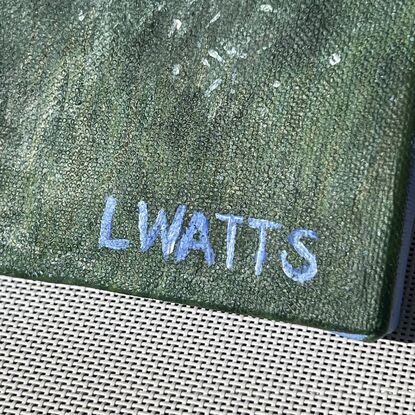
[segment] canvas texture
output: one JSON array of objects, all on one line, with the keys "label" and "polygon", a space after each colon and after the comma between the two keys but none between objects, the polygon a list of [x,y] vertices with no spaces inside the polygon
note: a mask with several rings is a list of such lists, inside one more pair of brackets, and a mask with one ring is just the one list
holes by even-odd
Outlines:
[{"label": "canvas texture", "polygon": [[[255,1],[53,1],[6,1],[1,10],[1,24],[0,225],[0,271],[7,275],[92,287],[354,333],[377,337],[387,332],[396,276],[409,174],[414,86],[414,1],[275,1],[269,4]],[[151,228],[162,209],[171,225],[163,245],[161,237],[151,238]],[[233,258],[229,259],[232,246],[231,216],[236,228]]]}]

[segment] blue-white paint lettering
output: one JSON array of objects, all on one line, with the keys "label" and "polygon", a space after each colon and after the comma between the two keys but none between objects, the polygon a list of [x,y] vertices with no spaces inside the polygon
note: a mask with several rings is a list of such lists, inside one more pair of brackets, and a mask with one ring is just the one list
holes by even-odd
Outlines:
[{"label": "blue-white paint lettering", "polygon": [[236,230],[237,224],[241,224],[243,221],[243,217],[230,214],[221,214],[217,213],[216,216],[217,219],[228,223],[227,228],[227,251],[226,266],[228,269],[232,269],[235,249],[236,235]]},{"label": "blue-white paint lettering", "polygon": [[143,201],[138,202],[139,217],[140,247],[142,252],[146,252],[153,246],[158,235],[160,235],[162,246],[162,250],[164,259],[167,259],[169,255],[173,252],[175,244],[180,234],[182,227],[183,219],[187,209],[186,205],[180,205],[177,209],[170,227],[168,224],[166,213],[164,209],[160,210],[152,227],[148,230],[148,213],[147,204]]},{"label": "blue-white paint lettering", "polygon": [[253,228],[259,229],[259,242],[258,249],[256,255],[255,273],[258,277],[262,273],[263,265],[266,260],[266,247],[267,229],[281,229],[283,226],[280,224],[276,223],[266,220],[251,218],[249,218],[248,221],[249,226]]},{"label": "blue-white paint lettering", "polygon": [[[191,249],[192,250],[200,250],[204,252],[204,256],[207,263],[210,267],[214,263],[215,257],[213,249],[209,240],[209,226],[208,221],[204,214],[200,212],[194,212],[191,218],[189,225],[179,243],[176,250],[176,259],[178,262],[186,259]],[[194,237],[196,233],[200,233],[199,240],[195,240]]]},{"label": "blue-white paint lettering", "polygon": [[[146,252],[154,246],[158,237],[160,237],[163,256],[165,260],[174,253],[177,262],[185,260],[188,256],[191,250],[198,250],[203,252],[206,263],[210,266],[215,263],[215,254],[209,238],[209,221],[203,213],[198,211],[194,212],[184,233],[182,234],[184,217],[187,211],[187,205],[179,205],[170,224],[164,209],[160,209],[154,222],[149,224],[147,204],[141,200],[138,204],[138,223],[140,246],[141,252]],[[313,279],[317,274],[317,263],[316,256],[302,243],[302,238],[318,240],[318,236],[315,231],[304,229],[295,229],[288,235],[288,242],[303,261],[303,265],[295,268],[288,260],[289,254],[284,250],[279,253],[282,269],[285,275],[297,283],[302,284]],[[126,239],[112,239],[113,218],[118,204],[115,197],[111,195],[107,197],[101,223],[99,239],[99,247],[117,250],[124,250],[130,247],[130,241]],[[260,276],[263,271],[263,266],[267,259],[267,230],[277,230],[283,228],[282,224],[263,219],[249,218],[248,223],[250,227],[258,230],[259,234],[258,247],[255,256],[255,275]],[[215,218],[227,224],[226,248],[226,268],[232,270],[234,263],[237,227],[244,222],[244,217],[231,214],[216,213]]]},{"label": "blue-white paint lettering", "polygon": [[317,233],[311,230],[301,229],[296,229],[291,232],[288,237],[288,241],[300,256],[307,261],[307,264],[295,269],[287,260],[288,254],[285,250],[281,252],[280,256],[284,273],[290,278],[299,283],[303,283],[314,278],[317,273],[317,264],[315,255],[308,250],[300,240],[302,238],[318,239]]},{"label": "blue-white paint lettering", "polygon": [[117,202],[116,197],[110,196],[106,199],[106,203],[101,222],[99,242],[99,247],[105,247],[110,249],[119,250],[123,250],[129,248],[129,240],[125,239],[112,239],[111,235],[112,233],[112,226],[113,216],[116,208]]}]

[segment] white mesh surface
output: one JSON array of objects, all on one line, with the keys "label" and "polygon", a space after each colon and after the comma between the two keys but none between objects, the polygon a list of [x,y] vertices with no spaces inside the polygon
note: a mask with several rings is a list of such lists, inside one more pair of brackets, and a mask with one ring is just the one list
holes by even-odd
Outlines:
[{"label": "white mesh surface", "polygon": [[281,414],[415,414],[415,317],[413,265],[409,264],[401,326],[391,337],[371,345],[345,340],[317,330],[156,301],[125,296],[89,289],[27,281],[0,277],[0,414]]}]

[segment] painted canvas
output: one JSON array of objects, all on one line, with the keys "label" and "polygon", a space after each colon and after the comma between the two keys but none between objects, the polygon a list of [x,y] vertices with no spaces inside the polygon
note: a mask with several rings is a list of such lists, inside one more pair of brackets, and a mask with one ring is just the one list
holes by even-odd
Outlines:
[{"label": "painted canvas", "polygon": [[1,9],[0,228],[0,272],[11,276],[91,287],[313,326],[373,341],[396,326],[412,218],[410,183],[414,99],[415,1],[305,0],[244,1],[206,0],[139,1],[39,1],[6,0]]}]

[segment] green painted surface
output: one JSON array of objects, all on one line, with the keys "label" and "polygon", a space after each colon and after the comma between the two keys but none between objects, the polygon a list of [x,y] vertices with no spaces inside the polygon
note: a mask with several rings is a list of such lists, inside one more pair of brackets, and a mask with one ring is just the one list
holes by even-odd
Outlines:
[{"label": "green painted surface", "polygon": [[[408,173],[414,83],[415,1],[274,1],[267,4],[255,1],[50,1],[6,1],[1,10],[0,232],[0,271],[9,275],[89,286],[307,324],[333,330],[378,336],[385,332],[389,318],[401,232]],[[160,241],[146,254],[139,251],[137,203],[142,199],[149,204],[151,223],[163,207],[171,219],[178,205],[187,204],[186,226],[193,210],[202,211],[210,220],[210,239],[216,255],[215,265],[208,267],[201,252],[193,251],[184,262],[163,261]],[[300,285],[284,275],[278,255],[285,248],[294,266],[303,264],[286,240],[289,232],[299,227],[317,231],[319,241],[303,240],[316,257],[319,271],[313,280]],[[113,237],[131,240],[129,250],[115,251],[97,246],[106,196],[113,195],[119,200],[113,224]],[[268,257],[260,278],[253,272],[259,232],[246,224],[249,217],[271,220],[285,225],[282,230],[269,232],[267,244]],[[226,224],[215,219],[217,212],[241,215],[246,220],[238,229],[233,271],[226,269]]]}]

